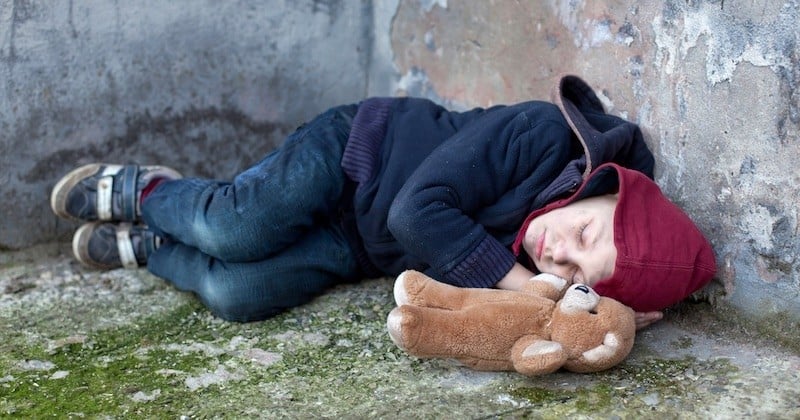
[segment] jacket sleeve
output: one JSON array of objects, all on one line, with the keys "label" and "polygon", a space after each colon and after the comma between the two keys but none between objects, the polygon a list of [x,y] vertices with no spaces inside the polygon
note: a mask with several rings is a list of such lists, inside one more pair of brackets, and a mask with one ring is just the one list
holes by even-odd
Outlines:
[{"label": "jacket sleeve", "polygon": [[508,229],[517,229],[529,212],[535,196],[556,177],[569,159],[571,133],[557,107],[544,103],[527,103],[505,108],[487,114],[465,126],[431,153],[414,172],[401,189],[391,205],[388,218],[389,229],[398,242],[410,253],[427,262],[434,271],[442,275],[445,282],[464,287],[492,287],[510,270],[515,261],[514,255],[475,219],[489,207],[507,209],[507,223],[514,223]]}]

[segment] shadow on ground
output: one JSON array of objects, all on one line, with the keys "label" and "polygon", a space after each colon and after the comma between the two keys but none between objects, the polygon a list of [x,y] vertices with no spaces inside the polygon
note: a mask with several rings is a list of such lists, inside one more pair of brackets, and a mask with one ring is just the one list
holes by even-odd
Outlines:
[{"label": "shadow on ground", "polygon": [[355,418],[730,418],[800,418],[800,355],[718,318],[707,304],[686,304],[668,313],[666,320],[640,333],[631,356],[622,365],[601,374],[581,375],[561,372],[531,379],[512,373],[473,372],[442,360],[421,360],[409,357],[394,347],[384,329],[385,316],[392,307],[390,278],[339,288],[309,304],[262,323],[236,324],[215,319],[189,294],[178,292],[143,270],[100,272],[81,268],[66,254],[69,245],[55,244],[0,256],[0,417],[118,417],[197,418],[220,417],[280,418],[336,417]]}]

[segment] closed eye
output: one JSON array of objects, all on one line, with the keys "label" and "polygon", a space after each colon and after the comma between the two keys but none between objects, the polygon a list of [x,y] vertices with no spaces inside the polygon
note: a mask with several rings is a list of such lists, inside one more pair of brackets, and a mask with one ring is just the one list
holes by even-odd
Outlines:
[{"label": "closed eye", "polygon": [[581,226],[577,231],[576,233],[577,237],[576,239],[578,243],[578,244],[582,245],[586,244],[585,243],[584,233],[589,223],[585,223],[581,225]]}]

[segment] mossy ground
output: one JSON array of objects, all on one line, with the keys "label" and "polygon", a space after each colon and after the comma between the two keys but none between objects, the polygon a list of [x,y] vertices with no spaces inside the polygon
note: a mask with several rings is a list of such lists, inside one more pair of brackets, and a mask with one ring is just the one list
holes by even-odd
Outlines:
[{"label": "mossy ground", "polygon": [[616,368],[598,374],[584,375],[561,372],[533,379],[510,373],[475,372],[441,360],[421,360],[409,357],[392,344],[385,331],[385,316],[392,307],[390,278],[337,288],[312,303],[263,322],[243,324],[225,322],[212,316],[189,294],[180,293],[143,271],[94,272],[82,269],[58,252],[38,258],[0,261],[0,417],[41,418],[243,418],[312,418],[324,417],[367,418],[735,418],[742,414],[775,418],[800,417],[800,393],[796,389],[800,358],[781,349],[743,346],[732,337],[679,326],[693,319],[714,327],[701,311],[673,314],[672,319],[640,335],[631,357]]}]

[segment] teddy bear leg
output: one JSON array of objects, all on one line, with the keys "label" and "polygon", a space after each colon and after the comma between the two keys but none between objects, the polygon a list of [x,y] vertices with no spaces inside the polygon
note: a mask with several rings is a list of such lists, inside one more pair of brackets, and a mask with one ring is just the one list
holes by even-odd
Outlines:
[{"label": "teddy bear leg", "polygon": [[516,371],[525,375],[534,376],[548,374],[554,372],[564,365],[567,360],[567,354],[562,347],[560,343],[552,341],[540,339],[534,336],[526,336],[517,341],[512,349],[511,358]]},{"label": "teddy bear leg", "polygon": [[[444,318],[438,313],[442,310],[406,305],[393,308],[387,317],[387,329],[393,343],[410,354],[420,357],[428,357],[437,355],[431,352],[431,348],[437,348],[435,343],[430,340],[420,340],[420,337],[432,336],[431,332],[436,332],[437,328],[442,329],[439,320]],[[447,333],[443,328],[440,334],[434,335],[440,338]]]},{"label": "teddy bear leg", "polygon": [[394,285],[394,296],[397,306],[408,305],[447,309],[457,309],[461,308],[466,289],[460,288],[454,286],[439,282],[420,272],[412,270],[407,270],[400,274],[397,278]]},{"label": "teddy bear leg", "polygon": [[403,336],[403,327],[404,321],[409,323],[410,314],[407,314],[405,319],[402,307],[397,307],[392,310],[387,317],[387,329],[393,343],[398,347],[405,350],[406,349],[405,340]]},{"label": "teddy bear leg", "polygon": [[454,313],[448,310],[407,305],[403,305],[392,310],[387,317],[387,329],[392,340],[397,346],[411,355],[419,357],[438,357],[457,358],[465,355],[463,351],[453,348],[453,343],[458,343],[465,338],[458,336],[458,330],[453,327],[451,319]]}]

